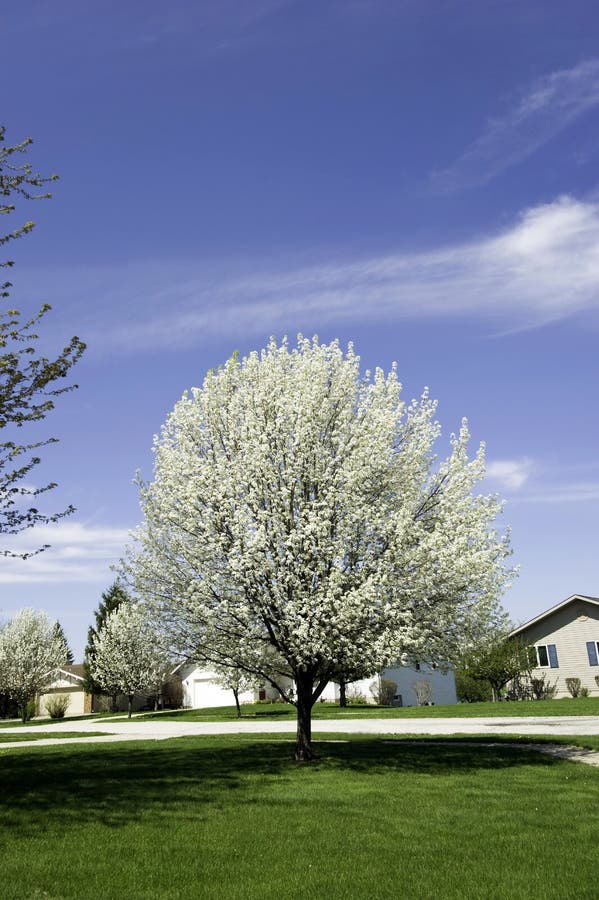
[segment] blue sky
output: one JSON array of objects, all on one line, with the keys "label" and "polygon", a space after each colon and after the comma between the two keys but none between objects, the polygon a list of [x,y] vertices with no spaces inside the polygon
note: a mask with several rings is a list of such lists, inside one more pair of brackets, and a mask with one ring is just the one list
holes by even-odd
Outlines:
[{"label": "blue sky", "polygon": [[33,136],[30,159],[40,171],[61,173],[52,201],[23,206],[17,214],[36,221],[35,233],[14,247],[13,303],[28,311],[48,300],[54,308],[42,331],[48,352],[76,333],[90,346],[75,375],[81,389],[63,398],[38,434],[55,433],[62,441],[46,451],[35,481],[58,480],[53,506],[73,502],[77,515],[26,540],[50,541],[53,549],[27,561],[4,561],[0,574],[2,615],[28,604],[59,618],[79,656],[92,616],[139,511],[133,477],[136,469],[151,475],[151,439],[184,389],[200,383],[206,370],[231,355],[262,346],[271,334],[317,333],[321,339],[353,340],[366,368],[397,362],[408,399],[430,386],[444,430],[439,453],[466,415],[475,441],[486,440],[489,467],[486,488],[506,497],[504,524],[511,523],[515,562],[522,570],[503,600],[514,621],[523,621],[574,592],[598,594],[597,340],[599,336],[599,50],[599,12],[594,2],[434,0],[303,0],[93,3],[84,0],[24,1],[0,13],[3,43],[2,117],[9,143]]}]

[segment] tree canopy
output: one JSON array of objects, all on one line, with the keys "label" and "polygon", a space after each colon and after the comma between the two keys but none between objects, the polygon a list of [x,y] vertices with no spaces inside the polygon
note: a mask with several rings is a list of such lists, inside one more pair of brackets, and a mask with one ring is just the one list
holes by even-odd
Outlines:
[{"label": "tree canopy", "polygon": [[54,671],[66,662],[66,650],[64,641],[57,632],[55,626],[44,613],[27,608],[19,611],[0,632],[0,690],[18,705],[24,723],[27,716],[27,703],[51,681]]},{"label": "tree canopy", "polygon": [[[425,390],[420,399],[405,403],[395,369],[362,374],[351,344],[345,354],[336,341],[327,345],[300,337],[295,348],[271,340],[267,348],[208,373],[202,386],[182,395],[155,442],[154,481],[139,484],[144,520],[125,568],[138,593],[152,603],[184,652],[222,668],[234,668],[270,682],[298,708],[297,759],[311,759],[311,709],[329,681],[354,670],[375,670],[403,659],[452,659],[464,642],[473,640],[497,613],[498,599],[507,578],[508,539],[491,526],[501,507],[496,498],[472,493],[484,473],[483,447],[469,460],[467,421],[451,439],[448,459],[438,462],[433,450],[440,433],[435,404]],[[294,680],[295,695],[288,694],[286,678]]]},{"label": "tree canopy", "polygon": [[85,691],[90,694],[98,694],[105,693],[105,689],[92,677],[91,670],[93,666],[95,650],[95,639],[104,625],[109,615],[126,602],[130,602],[131,598],[122,584],[117,579],[107,590],[101,594],[101,600],[96,611],[94,612],[95,626],[90,626],[88,630],[87,643],[84,655],[84,683]]},{"label": "tree canopy", "polygon": [[[84,352],[85,344],[75,335],[55,358],[51,359],[36,352],[37,325],[51,308],[44,303],[37,312],[24,318],[9,302],[11,282],[7,280],[0,284],[0,429],[3,433],[0,442],[0,535],[11,535],[40,523],[53,522],[73,511],[72,506],[55,514],[44,513],[37,507],[37,498],[57,485],[53,482],[37,487],[27,486],[26,481],[40,461],[39,448],[57,441],[55,437],[29,442],[21,440],[20,429],[27,424],[41,420],[54,408],[55,398],[77,386],[60,384]],[[42,189],[47,183],[56,180],[56,175],[46,177],[34,172],[29,162],[19,161],[32,142],[30,138],[12,146],[5,146],[5,128],[0,125],[0,214],[9,215],[16,210],[16,201],[48,198],[52,195]],[[35,227],[31,220],[0,236],[0,247],[27,234]],[[28,553],[18,554],[5,547],[0,554],[27,557]],[[0,267],[9,268],[15,263],[10,258],[0,261]]]},{"label": "tree canopy", "polygon": [[122,693],[128,697],[130,718],[133,697],[137,692],[147,691],[155,695],[168,674],[169,666],[168,658],[157,641],[157,636],[148,620],[147,611],[140,603],[125,602],[109,614],[93,641],[93,660],[90,665],[91,675],[109,694]]},{"label": "tree canopy", "polygon": [[529,676],[532,669],[536,664],[534,649],[518,638],[510,638],[507,632],[491,634],[488,639],[467,653],[461,667],[463,674],[468,678],[490,685],[493,700],[497,701],[501,699],[501,692],[508,683],[523,676]]}]

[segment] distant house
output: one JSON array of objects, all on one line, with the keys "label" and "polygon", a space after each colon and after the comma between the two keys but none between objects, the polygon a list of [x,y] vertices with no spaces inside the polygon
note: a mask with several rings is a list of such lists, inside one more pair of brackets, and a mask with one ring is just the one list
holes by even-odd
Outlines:
[{"label": "distant house", "polygon": [[[422,664],[419,669],[406,666],[399,666],[385,669],[381,674],[383,678],[394,681],[396,685],[394,703],[399,706],[413,706],[418,704],[415,684],[424,682],[430,685],[430,702],[436,705],[453,704],[457,702],[454,673],[452,669],[444,670],[434,665]],[[183,706],[189,708],[207,708],[219,706],[230,706],[233,702],[233,692],[218,684],[214,673],[192,662],[187,662],[177,667],[176,672],[181,676],[183,688]],[[374,703],[373,691],[377,686],[379,676],[375,675],[367,678],[347,684],[347,695],[349,700],[359,695],[366,703]],[[280,699],[279,693],[268,683],[254,690],[240,694],[240,702],[245,703],[261,700],[273,700]],[[320,699],[326,701],[339,702],[339,685],[330,681]]]},{"label": "distant house", "polygon": [[[430,693],[429,704],[444,705],[457,703],[455,680],[453,668],[443,669],[435,664],[421,663],[418,668],[412,666],[400,665],[383,669],[380,678],[395,682],[396,687],[393,702],[396,706],[418,706],[418,697],[415,686],[420,684],[420,691],[426,684]],[[375,674],[367,678],[348,684],[347,695],[350,699],[357,694],[368,703],[375,703],[374,695],[378,687],[379,675]],[[339,684],[330,681],[323,693],[322,699],[338,702],[339,698]]]},{"label": "distant house", "polygon": [[[83,664],[75,664],[62,666],[53,673],[42,693],[38,695],[36,705],[36,715],[44,717],[48,715],[46,703],[57,695],[67,695],[70,701],[64,717],[110,711],[112,704],[112,698],[106,695],[92,695],[85,692],[84,687],[85,668]],[[162,702],[164,706],[176,708],[181,705],[181,686],[179,677],[174,674],[165,681],[162,690]],[[134,694],[133,703],[133,711],[151,709],[155,699],[146,693]],[[124,695],[118,694],[116,700],[117,711],[123,712],[128,710],[128,698]]]},{"label": "distant house", "polygon": [[77,716],[92,713],[92,696],[84,691],[84,667],[82,663],[74,665],[66,665],[58,669],[44,690],[37,698],[36,715],[47,716],[46,703],[58,695],[67,695],[70,701],[65,716]]},{"label": "distant house", "polygon": [[545,675],[550,682],[556,686],[555,697],[570,697],[565,678],[580,678],[582,686],[588,688],[589,692],[599,694],[599,686],[594,679],[599,673],[599,598],[575,594],[511,631],[511,637],[518,637],[535,648],[536,666],[532,673],[536,676]]}]

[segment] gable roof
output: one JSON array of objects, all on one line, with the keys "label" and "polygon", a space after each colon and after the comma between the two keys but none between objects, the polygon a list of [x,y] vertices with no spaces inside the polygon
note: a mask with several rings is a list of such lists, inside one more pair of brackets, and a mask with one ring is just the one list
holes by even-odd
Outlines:
[{"label": "gable roof", "polygon": [[82,664],[67,664],[54,669],[47,673],[48,677],[53,676],[57,677],[61,673],[80,682],[84,682],[85,672],[85,666]]},{"label": "gable roof", "polygon": [[599,607],[599,598],[586,595],[574,594],[528,621],[517,627],[510,632],[510,637],[516,636],[526,629],[530,626],[539,622],[553,614],[559,610],[576,601],[581,600],[590,603]]}]

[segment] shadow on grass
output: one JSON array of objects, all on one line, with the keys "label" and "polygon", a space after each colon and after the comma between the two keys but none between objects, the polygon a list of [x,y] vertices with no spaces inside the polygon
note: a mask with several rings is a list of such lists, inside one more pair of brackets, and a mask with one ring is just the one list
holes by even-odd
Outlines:
[{"label": "shadow on grass", "polygon": [[67,819],[82,825],[94,822],[116,829],[147,814],[167,816],[174,809],[192,821],[204,818],[237,791],[236,803],[252,802],[272,782],[293,781],[307,769],[311,777],[326,783],[329,778],[344,779],[349,775],[366,779],[382,774],[440,776],[489,769],[495,770],[526,765],[546,767],[561,763],[531,750],[501,746],[461,746],[459,741],[415,740],[354,739],[336,743],[320,736],[314,741],[320,760],[305,768],[292,760],[293,741],[267,738],[180,738],[162,742],[41,748],[3,753],[0,777],[0,824],[24,835],[37,833],[42,821],[44,827],[58,827]]}]

